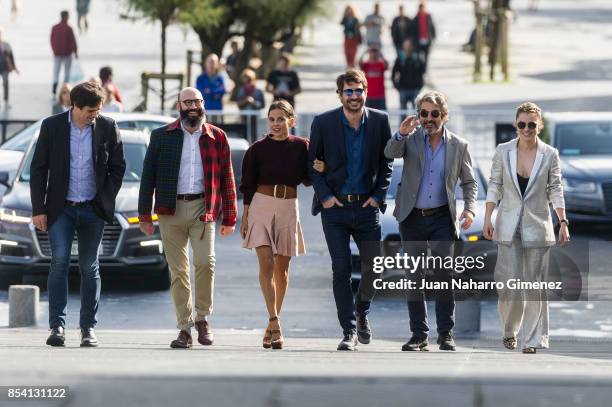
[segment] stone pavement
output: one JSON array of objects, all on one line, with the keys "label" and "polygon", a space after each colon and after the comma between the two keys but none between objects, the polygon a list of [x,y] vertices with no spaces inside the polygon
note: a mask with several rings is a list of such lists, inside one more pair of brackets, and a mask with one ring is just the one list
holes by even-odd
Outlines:
[{"label": "stone pavement", "polygon": [[68,330],[67,348],[49,348],[43,344],[48,331],[39,329],[2,329],[0,333],[0,360],[6,361],[0,369],[0,383],[5,386],[70,385],[68,400],[58,403],[47,402],[43,405],[77,406],[183,405],[196,402],[201,405],[288,406],[393,406],[418,404],[465,406],[560,406],[573,405],[606,406],[612,381],[612,343],[601,341],[555,341],[552,349],[529,355],[508,351],[492,339],[459,339],[457,352],[444,352],[431,345],[431,352],[400,352],[401,342],[375,338],[370,345],[360,345],[358,352],[336,352],[337,338],[286,338],[286,348],[277,352],[260,348],[261,331],[216,330],[215,346],[205,348],[197,344],[190,350],[172,350],[167,345],[176,333],[170,330],[102,330],[98,332],[101,345],[98,349],[79,348],[77,330]]}]

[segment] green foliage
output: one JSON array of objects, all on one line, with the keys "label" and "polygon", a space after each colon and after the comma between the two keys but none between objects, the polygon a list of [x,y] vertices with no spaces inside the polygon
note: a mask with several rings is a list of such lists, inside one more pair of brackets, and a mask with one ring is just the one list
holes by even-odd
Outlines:
[{"label": "green foliage", "polygon": [[129,11],[133,12],[143,18],[149,19],[153,21],[160,21],[166,25],[170,24],[176,16],[179,9],[185,6],[193,0],[125,0]]}]

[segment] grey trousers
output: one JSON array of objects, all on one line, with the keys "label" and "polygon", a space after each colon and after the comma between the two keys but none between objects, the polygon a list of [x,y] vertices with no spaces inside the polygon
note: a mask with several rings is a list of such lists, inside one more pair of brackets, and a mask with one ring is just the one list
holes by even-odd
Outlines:
[{"label": "grey trousers", "polygon": [[519,337],[523,347],[549,348],[549,311],[546,290],[527,290],[511,289],[507,287],[509,279],[519,279],[524,282],[537,282],[546,281],[549,261],[550,247],[527,248],[523,245],[518,231],[511,244],[498,244],[498,256],[494,275],[495,281],[504,282],[504,289],[498,289],[498,309],[502,325],[504,337]]},{"label": "grey trousers", "polygon": [[71,71],[72,59],[72,55],[68,56],[55,56],[54,58],[53,79],[53,83],[56,84],[59,82],[60,70],[63,65],[64,71],[64,83],[68,83],[69,81]]}]

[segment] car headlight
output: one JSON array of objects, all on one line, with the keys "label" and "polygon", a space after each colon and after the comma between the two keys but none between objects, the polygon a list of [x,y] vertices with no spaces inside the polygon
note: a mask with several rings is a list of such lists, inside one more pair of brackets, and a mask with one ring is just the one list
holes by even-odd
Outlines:
[{"label": "car headlight", "polygon": [[[131,226],[133,224],[138,224],[139,222],[138,212],[129,212],[121,214],[123,215],[123,216]],[[156,222],[158,219],[158,215],[153,213],[152,218],[153,222]]]},{"label": "car headlight", "polygon": [[576,180],[569,178],[563,178],[562,182],[564,190],[567,192],[588,193],[597,191],[597,185],[595,182],[583,181]]},{"label": "car headlight", "polygon": [[18,223],[27,224],[31,222],[31,213],[27,211],[23,210],[15,209],[0,207],[0,221],[12,223]]}]

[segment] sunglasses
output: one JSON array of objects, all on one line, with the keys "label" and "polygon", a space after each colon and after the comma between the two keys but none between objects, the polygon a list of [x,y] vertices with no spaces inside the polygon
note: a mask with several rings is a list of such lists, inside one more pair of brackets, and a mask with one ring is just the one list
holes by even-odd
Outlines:
[{"label": "sunglasses", "polygon": [[439,117],[441,113],[440,112],[439,110],[434,110],[430,112],[426,110],[422,109],[420,111],[420,117],[425,118],[427,118],[430,114],[431,116],[431,117],[435,119]]},{"label": "sunglasses", "polygon": [[535,122],[530,122],[526,123],[522,121],[517,123],[517,128],[523,130],[521,129],[525,129],[525,127],[528,127],[528,129],[532,130],[536,129],[537,125],[537,123]]},{"label": "sunglasses", "polygon": [[352,97],[353,95],[354,94],[359,97],[364,93],[364,89],[360,88],[355,88],[357,89],[344,89],[343,92],[347,97]]}]

